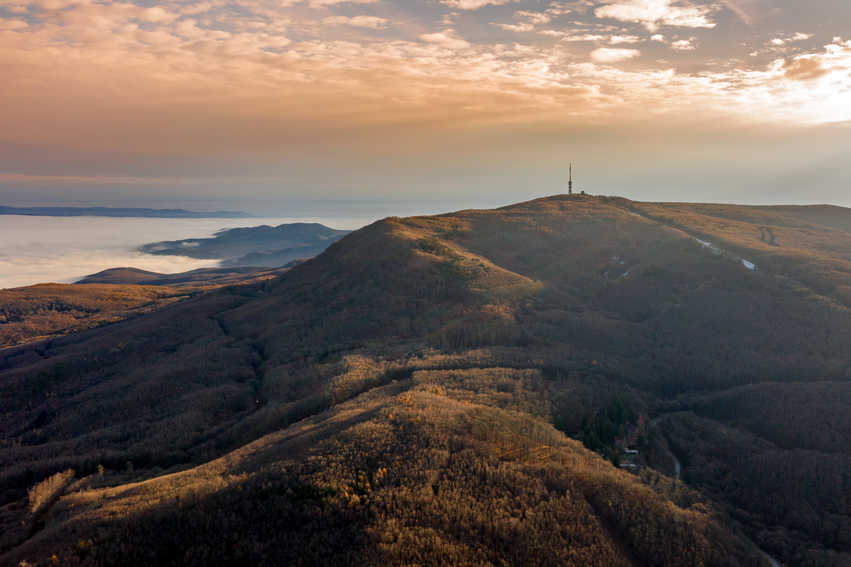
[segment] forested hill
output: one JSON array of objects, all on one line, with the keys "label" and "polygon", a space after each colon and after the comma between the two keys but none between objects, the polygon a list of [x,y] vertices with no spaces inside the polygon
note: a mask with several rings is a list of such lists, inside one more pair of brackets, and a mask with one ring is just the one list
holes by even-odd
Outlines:
[{"label": "forested hill", "polygon": [[1,563],[44,562],[53,554],[67,564],[133,565],[282,564],[770,565],[766,553],[789,565],[846,566],[851,558],[851,411],[851,235],[846,228],[851,210],[639,203],[623,199],[575,195],[551,197],[498,209],[381,221],[347,236],[275,280],[211,292],[129,321],[0,353]]}]

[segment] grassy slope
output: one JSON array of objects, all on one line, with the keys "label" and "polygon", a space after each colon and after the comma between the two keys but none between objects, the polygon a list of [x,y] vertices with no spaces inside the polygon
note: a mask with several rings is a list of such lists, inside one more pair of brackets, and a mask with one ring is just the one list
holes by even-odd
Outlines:
[{"label": "grassy slope", "polygon": [[[748,547],[716,522],[731,526],[727,509],[736,514],[763,545],[779,538],[784,559],[800,558],[826,565],[849,550],[845,536],[827,537],[824,528],[766,513],[753,503],[762,496],[752,468],[733,471],[753,492],[726,501],[700,469],[685,465],[697,485],[724,503],[673,496],[668,484],[645,478],[652,491],[561,437],[546,423],[553,422],[572,432],[612,395],[623,395],[644,412],[678,412],[661,421],[663,432],[680,451],[694,451],[693,462],[712,457],[713,446],[686,443],[675,416],[753,430],[742,446],[780,452],[792,465],[804,459],[773,434],[711,411],[710,391],[739,400],[744,385],[768,383],[783,391],[814,380],[826,385],[847,383],[850,324],[840,285],[825,289],[771,268],[775,247],[744,239],[725,238],[724,245],[755,258],[763,269],[755,275],[730,258],[705,250],[687,234],[725,236],[712,216],[680,211],[681,205],[644,205],[616,199],[565,197],[535,201],[495,211],[467,211],[445,216],[386,220],[355,233],[279,280],[201,297],[133,321],[4,354],[0,363],[5,498],[11,510],[24,487],[70,465],[81,475],[94,473],[99,462],[116,472],[132,460],[134,471],[89,478],[59,501],[44,531],[14,555],[49,551],[45,543],[77,532],[91,537],[91,521],[110,526],[92,550],[63,551],[77,557],[117,557],[113,533],[122,533],[129,558],[152,545],[143,534],[194,518],[208,527],[220,522],[251,540],[255,560],[275,545],[245,533],[265,511],[249,507],[229,524],[214,511],[244,490],[287,510],[285,526],[294,538],[351,538],[351,557],[398,562],[446,559],[474,562],[513,558],[494,544],[511,533],[527,543],[553,530],[535,522],[522,534],[531,511],[544,522],[578,506],[558,523],[576,532],[536,550],[556,561],[578,542],[614,563],[695,564],[695,552],[708,561],[745,561]],[[265,435],[293,436],[316,420],[330,420],[323,443],[311,446],[314,470],[289,462],[274,443],[265,458],[250,458],[244,470],[220,460],[209,491],[196,492],[191,515],[171,501],[170,482],[206,471],[212,464],[147,482],[153,509],[134,504],[132,479],[157,474],[155,468],[206,462]],[[371,484],[386,460],[411,464],[378,499],[352,504],[362,463]],[[479,501],[490,511],[523,510],[494,529],[472,520],[462,532],[452,530],[459,510],[479,510]],[[815,238],[785,254],[802,263],[818,261],[841,267],[844,256]],[[218,549],[203,528],[183,534],[200,555]],[[848,452],[825,444],[807,448],[825,462],[846,462]],[[446,491],[415,499],[423,479],[447,479]],[[115,524],[103,495],[114,494],[131,518]],[[420,523],[398,500],[440,508]],[[806,414],[827,406],[830,387],[813,389]],[[812,498],[792,499],[791,506],[821,504],[832,492],[816,489]],[[536,508],[553,498],[553,485],[567,491],[564,507]],[[360,413],[356,424],[332,422],[344,406]],[[506,492],[488,492],[486,479],[504,474]],[[430,542],[418,560],[407,541]],[[845,481],[841,476],[817,481],[833,491]],[[660,559],[661,541],[671,541],[673,556]],[[497,380],[480,374],[488,367],[510,378]],[[175,548],[149,550],[174,561]],[[592,464],[584,477],[573,454]],[[107,494],[94,487],[100,482],[119,485]],[[385,454],[381,440],[404,444]],[[659,207],[678,219],[659,221]],[[681,532],[665,523],[678,516]],[[307,529],[327,521],[334,529]],[[337,561],[350,557],[332,546]],[[839,502],[838,522],[848,519]],[[467,475],[481,469],[480,481]]]}]

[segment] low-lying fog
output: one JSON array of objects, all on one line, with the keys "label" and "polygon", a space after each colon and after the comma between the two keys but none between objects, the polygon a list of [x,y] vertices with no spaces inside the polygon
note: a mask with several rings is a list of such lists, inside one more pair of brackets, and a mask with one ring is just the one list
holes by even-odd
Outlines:
[{"label": "low-lying fog", "polygon": [[276,225],[293,222],[319,222],[333,228],[344,229],[356,229],[377,219],[373,218],[279,218],[211,219],[114,218],[98,217],[47,217],[4,215],[0,217],[0,289],[50,282],[71,283],[87,275],[114,267],[131,267],[163,273],[175,273],[200,268],[218,266],[218,260],[201,260],[184,257],[147,255],[134,250],[139,246],[150,242],[212,236],[218,230],[245,226]]}]

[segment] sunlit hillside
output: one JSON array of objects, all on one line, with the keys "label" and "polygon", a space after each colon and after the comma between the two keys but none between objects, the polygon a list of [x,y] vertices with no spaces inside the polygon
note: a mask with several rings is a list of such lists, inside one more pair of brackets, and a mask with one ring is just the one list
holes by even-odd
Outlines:
[{"label": "sunlit hillside", "polygon": [[77,284],[41,284],[25,287],[0,290],[0,349],[60,336],[113,323],[144,314],[198,294],[228,285],[243,285],[260,282],[281,275],[287,268],[270,269],[256,268],[233,268],[203,269],[177,274],[163,274],[130,268],[116,268],[88,276]]}]

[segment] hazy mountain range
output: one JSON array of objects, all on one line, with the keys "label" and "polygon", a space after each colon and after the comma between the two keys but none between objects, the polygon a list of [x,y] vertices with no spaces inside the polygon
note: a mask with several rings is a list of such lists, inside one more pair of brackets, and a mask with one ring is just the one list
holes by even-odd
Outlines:
[{"label": "hazy mountain range", "polygon": [[289,223],[274,227],[268,226],[229,229],[221,231],[211,238],[199,238],[151,243],[140,247],[140,251],[150,254],[184,256],[203,259],[221,259],[223,266],[245,266],[278,267],[293,261],[312,257],[320,253],[331,244],[351,231],[333,229],[317,223]]},{"label": "hazy mountain range", "polygon": [[[851,212],[834,207],[773,207],[640,203],[621,198],[556,196],[498,209],[382,220],[343,237],[313,259],[240,285],[209,286],[113,324],[0,350],[0,563],[99,565],[309,564],[314,565],[772,565],[841,566],[851,563]],[[45,310],[15,310],[19,326]],[[109,293],[146,289],[137,285],[106,285]],[[187,247],[163,243],[163,252]]]}]

